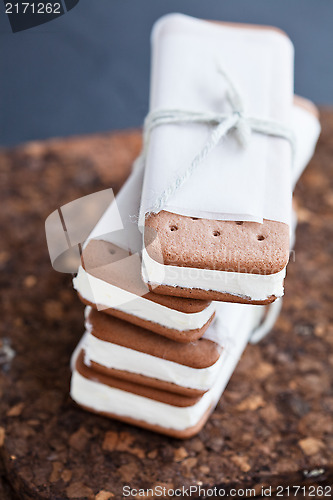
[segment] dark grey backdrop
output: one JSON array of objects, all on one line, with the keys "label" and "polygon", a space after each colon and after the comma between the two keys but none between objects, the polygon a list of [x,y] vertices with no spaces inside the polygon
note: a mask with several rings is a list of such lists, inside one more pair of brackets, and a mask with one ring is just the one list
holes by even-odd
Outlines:
[{"label": "dark grey backdrop", "polygon": [[333,104],[333,0],[81,0],[75,8],[59,19],[28,31],[12,34],[2,3],[0,10],[0,145],[10,145],[32,139],[51,137],[139,126],[147,110],[149,78],[149,35],[153,22],[163,14],[177,11],[203,18],[276,25],[282,28],[291,36],[296,48],[296,64],[295,91],[321,104]]}]

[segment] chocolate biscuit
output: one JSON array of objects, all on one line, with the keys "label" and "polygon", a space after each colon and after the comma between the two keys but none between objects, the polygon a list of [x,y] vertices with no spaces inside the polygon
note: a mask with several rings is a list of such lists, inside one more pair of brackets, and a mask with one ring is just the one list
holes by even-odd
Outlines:
[{"label": "chocolate biscuit", "polygon": [[220,357],[223,347],[210,340],[202,338],[192,342],[182,345],[175,341],[165,338],[160,338],[150,331],[114,317],[108,316],[95,310],[91,310],[88,316],[87,320],[91,327],[91,334],[101,340],[115,344],[160,358],[164,359],[193,368],[200,369],[206,368],[214,364]]}]

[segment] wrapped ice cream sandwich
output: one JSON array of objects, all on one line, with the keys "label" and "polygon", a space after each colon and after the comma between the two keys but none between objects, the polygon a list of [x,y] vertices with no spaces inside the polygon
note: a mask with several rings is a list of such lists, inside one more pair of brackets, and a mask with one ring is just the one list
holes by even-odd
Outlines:
[{"label": "wrapped ice cream sandwich", "polygon": [[140,224],[144,227],[143,274],[145,282],[154,287],[155,292],[183,297],[261,304],[268,304],[283,295],[283,286],[289,254],[289,242],[291,211],[291,172],[296,143],[291,126],[293,91],[293,47],[288,37],[276,28],[217,24],[176,14],[165,16],[153,28],[150,112],[145,123],[145,146],[140,160],[146,165],[140,212]]},{"label": "wrapped ice cream sandwich", "polygon": [[[115,200],[104,214],[92,232],[84,246],[81,261],[77,276],[73,279],[73,284],[78,293],[80,298],[84,303],[104,312],[179,342],[191,342],[201,337],[213,319],[216,310],[210,300],[188,300],[180,297],[164,296],[155,293],[144,284],[141,274],[141,258],[142,238],[137,224],[143,173],[141,169],[136,169],[125,184]],[[123,230],[113,230],[119,227],[119,218],[122,222]]]},{"label": "wrapped ice cream sandwich", "polygon": [[[188,438],[200,431],[217,403],[231,376],[253,330],[257,326],[264,309],[259,307],[244,307],[238,304],[218,304],[217,316],[209,330],[216,341],[216,335],[223,338],[226,346],[218,371],[209,390],[202,395],[194,392],[185,395],[179,391],[170,392],[170,385],[164,385],[156,379],[155,385],[142,384],[140,379],[120,377],[118,372],[104,369],[117,362],[113,354],[109,361],[105,360],[107,355],[88,342],[83,341],[82,349],[75,358],[74,368],[71,381],[71,396],[80,406],[93,412],[178,438]],[[161,358],[156,359],[159,363],[159,369],[155,371],[156,364],[152,354],[140,357],[141,350],[128,348],[121,355],[129,356],[123,365],[116,365],[117,368],[138,369],[142,373],[161,377],[159,373],[172,375],[168,366]],[[196,387],[200,377],[187,365],[167,359],[173,355],[169,353],[164,361],[177,364],[178,375],[185,386],[191,384],[191,380],[185,380],[190,371]],[[231,316],[235,319],[229,323],[229,327],[224,330],[226,326],[225,319]],[[178,348],[188,350],[188,346],[178,344]],[[104,334],[102,343],[107,343]],[[147,357],[152,357],[147,365]],[[121,342],[119,335],[117,342]],[[148,370],[152,362],[151,371]],[[114,345],[120,347],[119,343]]]}]

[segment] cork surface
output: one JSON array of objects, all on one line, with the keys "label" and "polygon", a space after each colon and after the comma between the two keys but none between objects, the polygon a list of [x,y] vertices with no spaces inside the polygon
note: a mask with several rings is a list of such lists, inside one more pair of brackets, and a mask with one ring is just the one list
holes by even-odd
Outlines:
[{"label": "cork surface", "polygon": [[[120,499],[123,485],[128,483],[133,487],[192,485],[254,486],[260,494],[260,484],[305,485],[307,481],[333,481],[333,384],[332,375],[333,353],[333,266],[332,249],[333,227],[333,111],[323,110],[322,115],[323,132],[316,155],[296,189],[299,217],[295,263],[291,258],[286,281],[286,292],[282,314],[272,334],[259,345],[248,347],[218,407],[198,436],[181,442],[80,410],[71,401],[68,395],[70,373],[68,368],[70,356],[82,333],[83,308],[72,290],[71,276],[57,273],[51,269],[45,243],[44,219],[58,207],[76,198],[111,186],[118,189],[130,170],[130,163],[140,147],[139,133],[107,135],[29,144],[0,154],[1,181],[0,185],[2,205],[0,216],[1,243],[0,260],[0,277],[3,293],[0,335],[2,339],[0,377],[0,437],[1,475],[20,499]],[[10,362],[10,348],[15,351],[15,358]]]},{"label": "cork surface", "polygon": [[176,363],[198,369],[206,368],[214,364],[219,358],[223,348],[211,340],[206,339],[202,339],[186,344],[180,346],[178,342],[165,338],[161,338],[148,330],[131,324],[117,318],[107,316],[106,314],[92,310],[89,315],[88,320],[92,326],[91,334],[103,341],[119,345],[166,360],[172,361]]}]

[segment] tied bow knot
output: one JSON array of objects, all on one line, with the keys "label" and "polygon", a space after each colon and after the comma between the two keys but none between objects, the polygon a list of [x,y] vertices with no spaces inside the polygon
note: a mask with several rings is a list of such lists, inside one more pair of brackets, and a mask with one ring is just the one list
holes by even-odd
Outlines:
[{"label": "tied bow knot", "polygon": [[232,110],[232,113],[237,121],[233,127],[236,131],[238,140],[240,144],[243,148],[247,147],[250,141],[252,132],[250,124],[247,119],[245,112],[244,100],[242,96],[240,91],[230,77],[226,71],[217,63],[217,70],[219,74],[223,77],[227,84],[227,88],[226,97]]}]

